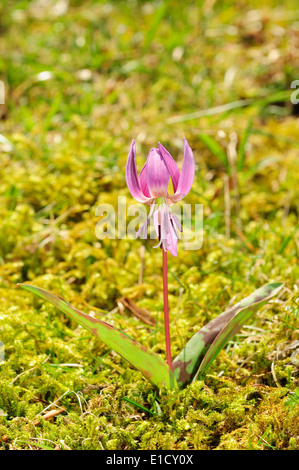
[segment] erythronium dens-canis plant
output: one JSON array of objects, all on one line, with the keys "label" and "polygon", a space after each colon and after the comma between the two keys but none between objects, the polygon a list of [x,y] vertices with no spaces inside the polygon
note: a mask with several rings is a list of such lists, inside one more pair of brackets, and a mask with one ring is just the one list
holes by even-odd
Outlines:
[{"label": "erythronium dens-canis plant", "polygon": [[[170,208],[174,203],[182,199],[190,190],[193,182],[195,165],[192,151],[186,139],[184,139],[184,158],[181,173],[169,152],[159,143],[158,148],[151,148],[145,164],[137,177],[135,141],[133,140],[128,157],[126,171],[126,178],[128,187],[133,197],[138,201],[150,206],[149,216],[137,233],[137,237],[146,238],[149,221],[152,216],[159,243],[162,250],[163,267],[164,315],[166,350],[167,363],[157,354],[145,347],[127,334],[104,321],[93,317],[78,310],[61,297],[36,286],[25,284],[17,284],[24,289],[35,294],[53,305],[90,332],[100,338],[105,344],[124,358],[158,389],[163,387],[172,388],[182,388],[195,380],[204,378],[208,368],[224,346],[239,332],[242,327],[259,308],[280,292],[283,284],[274,282],[263,286],[212,320],[192,336],[178,356],[172,361],[171,354],[168,302],[167,267],[167,250],[175,257],[177,253],[177,230],[182,231],[182,227]],[[170,195],[168,191],[168,185],[171,178],[174,194]]]},{"label": "erythronium dens-canis plant", "polygon": [[[159,143],[157,148],[152,148],[149,152],[146,162],[140,172],[139,176],[137,176],[136,160],[136,149],[134,139],[132,142],[126,165],[126,179],[128,187],[133,197],[139,202],[150,205],[150,211],[148,217],[135,236],[145,238],[150,220],[153,216],[154,226],[159,241],[159,245],[162,249],[163,270],[162,268],[163,278],[164,320],[167,363],[172,371],[173,369],[172,365],[168,297],[167,258],[167,250],[173,255],[177,257],[177,239],[178,241],[177,229],[182,231],[181,225],[176,215],[172,213],[170,206],[187,195],[191,188],[194,179],[195,167],[193,153],[186,139],[184,139],[184,159],[181,173],[170,153]],[[174,194],[170,196],[168,189],[170,178],[172,182]]]}]

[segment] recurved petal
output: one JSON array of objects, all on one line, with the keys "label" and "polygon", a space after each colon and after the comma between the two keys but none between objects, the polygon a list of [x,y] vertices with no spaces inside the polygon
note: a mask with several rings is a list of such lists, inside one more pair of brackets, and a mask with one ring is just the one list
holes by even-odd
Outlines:
[{"label": "recurved petal", "polygon": [[142,192],[146,197],[150,198],[150,195],[147,183],[146,174],[146,168],[147,164],[145,163],[140,173],[138,178],[140,186]]},{"label": "recurved petal", "polygon": [[159,142],[158,145],[159,151],[162,157],[169,172],[172,181],[174,193],[177,191],[178,184],[180,176],[180,172],[178,167],[176,163],[170,153],[165,149],[163,145]]},{"label": "recurved petal", "polygon": [[177,255],[177,243],[178,237],[174,227],[170,220],[170,216],[168,213],[169,225],[169,232],[167,236],[166,243],[166,248],[172,255],[176,257]]},{"label": "recurved petal", "polygon": [[184,157],[183,164],[176,192],[173,196],[168,196],[172,202],[176,202],[180,200],[187,195],[190,190],[193,183],[195,171],[195,164],[194,160],[193,153],[186,139],[184,139]]},{"label": "recurved petal", "polygon": [[126,180],[128,188],[133,197],[139,202],[144,203],[148,202],[150,198],[143,194],[137,175],[136,160],[136,151],[135,142],[133,139],[131,146],[130,151],[128,155],[126,167]]},{"label": "recurved petal", "polygon": [[136,238],[146,239],[147,237],[147,233],[149,222],[149,218],[147,218],[145,222],[143,224],[139,229],[136,234]]}]

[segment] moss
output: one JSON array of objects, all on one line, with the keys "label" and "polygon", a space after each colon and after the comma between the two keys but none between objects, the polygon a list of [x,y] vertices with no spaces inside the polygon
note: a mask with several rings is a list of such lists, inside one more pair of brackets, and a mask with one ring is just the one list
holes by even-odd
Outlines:
[{"label": "moss", "polygon": [[[281,355],[282,347],[298,338],[298,170],[298,117],[288,97],[279,103],[276,93],[289,89],[291,77],[298,76],[295,19],[287,13],[293,7],[290,1],[277,12],[275,1],[266,0],[257,8],[255,2],[215,3],[208,11],[188,0],[183,10],[178,2],[169,2],[168,13],[157,24],[156,3],[96,2],[74,2],[60,17],[54,15],[49,1],[39,6],[39,18],[28,0],[19,8],[17,1],[0,8],[1,50],[0,75],[8,80],[5,105],[0,105],[1,130],[0,203],[0,339],[4,344],[5,362],[0,364],[0,449],[36,449],[39,444],[50,448],[91,449],[260,449],[298,449],[298,406],[287,401],[298,385],[298,368],[289,354]],[[56,292],[81,310],[113,324],[165,358],[160,250],[154,249],[155,240],[99,240],[95,234],[97,206],[104,201],[117,208],[119,195],[129,197],[125,179],[125,167],[130,141],[136,138],[139,166],[150,148],[161,140],[181,165],[182,139],[185,135],[194,151],[196,171],[193,187],[184,202],[204,205],[203,246],[198,250],[185,251],[180,240],[177,258],[169,258],[169,299],[173,356],[179,353],[191,336],[209,320],[268,281],[284,281],[285,287],[279,296],[261,309],[214,361],[204,381],[198,381],[178,392],[163,390],[159,393],[122,359],[56,309],[16,288],[17,282],[28,282]],[[237,137],[238,194],[230,192],[230,227],[225,226],[226,205],[224,194],[225,164],[199,139],[199,131],[211,135],[226,153],[232,137]],[[151,328],[117,306],[119,297],[127,296],[151,312],[157,324]],[[246,98],[254,99],[254,105],[214,114],[213,108]],[[255,21],[248,21],[253,9],[259,17],[260,30],[251,29]],[[209,114],[192,120],[189,113],[207,110]],[[49,80],[39,81],[39,72],[50,70]],[[57,409],[63,412],[49,419],[46,411]],[[264,96],[274,101],[269,105],[254,98]]]}]

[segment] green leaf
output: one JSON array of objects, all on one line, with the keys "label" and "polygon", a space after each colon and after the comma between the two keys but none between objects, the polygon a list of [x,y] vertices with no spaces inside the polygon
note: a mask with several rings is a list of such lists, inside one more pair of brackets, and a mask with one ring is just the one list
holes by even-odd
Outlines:
[{"label": "green leaf", "polygon": [[196,333],[188,342],[185,347],[173,362],[173,368],[175,377],[179,387],[184,387],[193,380],[199,377],[203,377],[207,369],[222,349],[227,343],[242,327],[248,320],[256,310],[279,292],[283,285],[282,283],[271,283],[263,286],[241,301],[211,321]]},{"label": "green leaf", "polygon": [[173,388],[177,387],[173,374],[166,363],[162,359],[161,357],[149,350],[139,343],[121,331],[109,324],[86,314],[75,308],[65,300],[41,288],[25,284],[17,284],[22,288],[39,296],[59,309],[83,327],[93,334],[98,337],[109,347],[119,354],[138,370],[150,381],[157,387],[160,388],[164,386],[169,388]]}]

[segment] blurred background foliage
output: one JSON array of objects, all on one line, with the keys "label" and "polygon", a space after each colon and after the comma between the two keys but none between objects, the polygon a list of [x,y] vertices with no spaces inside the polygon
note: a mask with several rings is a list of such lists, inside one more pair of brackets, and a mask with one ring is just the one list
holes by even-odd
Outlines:
[{"label": "blurred background foliage", "polygon": [[[5,103],[0,106],[0,339],[5,343],[5,362],[1,367],[0,404],[0,434],[4,448],[31,448],[38,442],[38,446],[81,448],[295,448],[298,444],[298,421],[294,417],[298,408],[284,406],[283,397],[292,397],[297,384],[298,363],[287,346],[298,339],[298,241],[299,133],[298,104],[291,101],[293,80],[299,80],[299,11],[297,2],[290,0],[188,1],[122,1],[2,0],[0,7],[0,78],[5,88]],[[125,183],[125,164],[132,138],[136,139],[138,168],[142,166],[149,149],[161,141],[181,165],[184,136],[188,139],[195,155],[196,173],[193,187],[184,202],[203,204],[204,218],[203,248],[187,252],[179,241],[178,257],[169,259],[169,284],[174,354],[178,353],[192,334],[210,319],[266,282],[285,281],[285,288],[280,298],[258,313],[256,319],[217,360],[206,384],[193,385],[177,397],[161,397],[166,418],[144,414],[121,401],[124,395],[155,411],[153,392],[140,376],[102,345],[74,325],[53,308],[16,289],[16,283],[27,281],[58,293],[89,314],[98,315],[126,331],[147,346],[164,355],[160,250],[153,249],[156,240],[98,240],[95,234],[97,206],[108,202],[117,209],[118,196],[126,196],[133,203]],[[32,425],[37,414],[62,395],[61,402],[68,412],[53,422],[42,420],[42,431]],[[155,316],[155,328],[145,325],[118,304],[125,295]],[[85,390],[86,414],[82,413],[77,392]],[[261,384],[267,392],[254,391]]]}]

